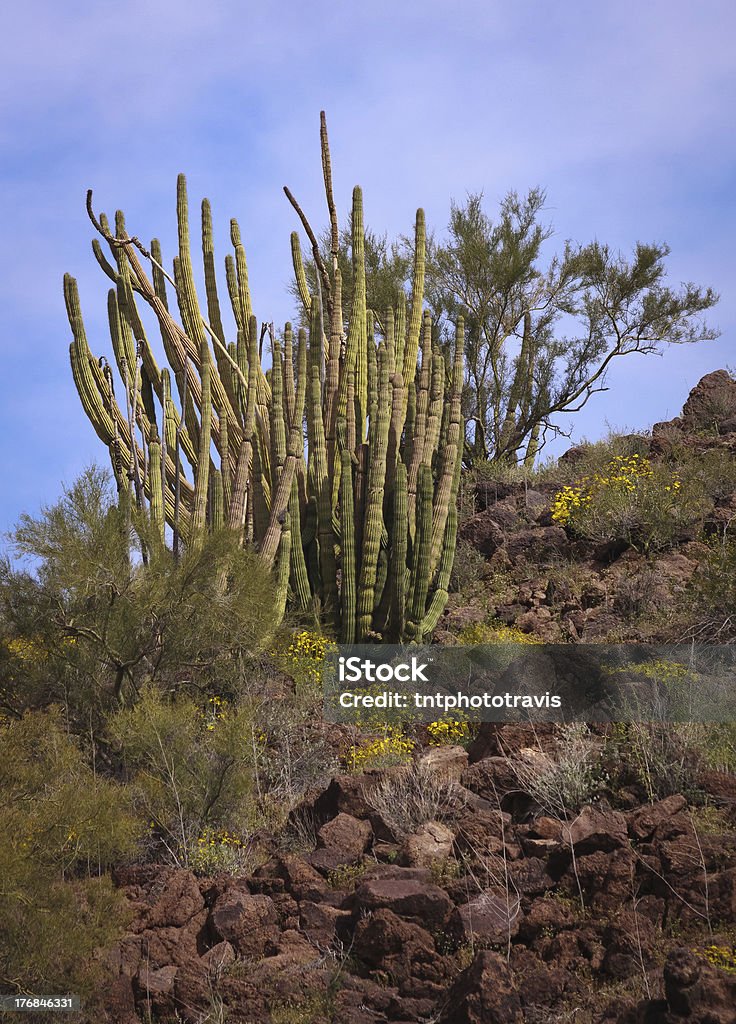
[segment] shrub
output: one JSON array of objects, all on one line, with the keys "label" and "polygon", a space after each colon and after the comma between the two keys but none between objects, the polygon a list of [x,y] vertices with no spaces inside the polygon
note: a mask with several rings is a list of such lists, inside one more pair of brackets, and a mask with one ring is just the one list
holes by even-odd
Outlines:
[{"label": "shrub", "polygon": [[109,865],[131,856],[142,827],[131,814],[131,797],[124,787],[101,778],[88,764],[78,744],[66,732],[59,709],[27,714],[21,719],[0,721],[0,741],[3,753],[0,766],[0,981],[4,991],[92,993],[98,983],[93,952],[114,942],[124,922],[124,901],[106,878],[93,877]]},{"label": "shrub", "polygon": [[522,789],[532,797],[548,814],[563,819],[579,811],[582,806],[593,799],[605,781],[596,739],[585,724],[574,723],[562,726],[557,736],[554,755],[539,749],[523,750],[507,760]]},{"label": "shrub", "polygon": [[710,552],[694,577],[688,596],[691,604],[689,617],[693,623],[688,630],[688,637],[700,642],[727,643],[736,638],[736,556],[736,539],[727,535],[723,540],[712,542]]},{"label": "shrub", "polygon": [[539,644],[544,642],[531,634],[525,633],[516,627],[497,622],[486,622],[484,623],[475,623],[464,628],[458,635],[458,641],[466,646],[491,644]]},{"label": "shrub", "polygon": [[315,694],[322,688],[324,663],[328,653],[337,649],[334,642],[319,632],[303,629],[280,640],[271,651],[278,665],[294,679],[298,694]]},{"label": "shrub", "polygon": [[677,471],[636,454],[628,456],[617,455],[601,470],[579,478],[574,485],[566,485],[556,493],[551,507],[552,519],[585,539],[599,542],[622,542],[644,551],[665,547],[675,541],[681,532],[696,521],[703,511],[701,490],[690,481],[685,487]]},{"label": "shrub", "polygon": [[361,743],[350,748],[345,757],[346,766],[351,770],[356,771],[383,768],[406,763],[410,760],[416,744],[414,740],[405,735],[403,727],[386,725],[382,736],[365,740]]},{"label": "shrub", "polygon": [[455,592],[463,592],[479,582],[487,565],[486,560],[473,544],[467,541],[460,539],[457,544],[450,581],[450,589]]},{"label": "shrub", "polygon": [[244,659],[260,646],[273,629],[275,595],[272,580],[255,555],[239,547],[227,530],[206,538],[200,548],[188,550],[178,561],[161,546],[151,548],[146,565],[141,562],[123,513],[116,507],[106,474],[91,468],[53,505],[36,518],[23,516],[11,539],[17,553],[33,561],[30,569],[15,569],[7,559],[0,563],[0,612],[10,672],[1,685],[5,705],[17,710],[54,701],[62,705],[79,731],[102,731],[104,717],[122,703],[133,704],[146,684],[193,693],[207,687],[234,696],[244,684]]},{"label": "shrub", "polygon": [[450,716],[428,723],[427,728],[430,746],[456,745],[462,745],[470,740],[474,732],[473,724],[463,717]]},{"label": "shrub", "polygon": [[254,868],[256,859],[254,851],[246,836],[225,829],[205,828],[197,838],[188,856],[189,866],[198,875],[213,875],[223,872],[231,874],[249,874]]},{"label": "shrub", "polygon": [[204,708],[187,697],[167,698],[150,686],[134,708],[122,710],[110,720],[110,731],[120,748],[122,759],[136,793],[141,812],[153,826],[153,835],[175,863],[188,866],[198,841],[206,828],[244,828],[253,819],[253,715],[250,708],[208,703]]},{"label": "shrub", "polygon": [[456,783],[418,762],[400,771],[383,778],[370,792],[369,800],[373,807],[398,835],[412,834],[421,824],[432,821],[450,821],[463,803],[462,789]]}]

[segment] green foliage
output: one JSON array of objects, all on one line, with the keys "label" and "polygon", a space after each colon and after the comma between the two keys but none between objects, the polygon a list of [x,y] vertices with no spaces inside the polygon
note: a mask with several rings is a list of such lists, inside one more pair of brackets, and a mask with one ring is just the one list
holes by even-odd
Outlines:
[{"label": "green foliage", "polygon": [[692,637],[704,642],[726,643],[736,638],[736,620],[734,616],[736,605],[736,538],[727,535],[724,539],[713,539],[709,554],[699,568],[687,595],[690,626],[689,633]]},{"label": "green foliage", "polygon": [[131,855],[141,828],[131,812],[131,796],[125,788],[101,777],[87,763],[80,748],[66,732],[58,708],[45,712],[28,713],[18,720],[1,720],[0,733],[3,755],[0,761],[0,916],[0,982],[5,990],[89,993],[95,982],[92,951],[115,940],[123,919],[122,902],[106,878],[93,877],[104,868]]},{"label": "green foliage", "polygon": [[104,715],[119,704],[133,704],[144,685],[154,683],[163,689],[188,688],[196,692],[211,686],[235,692],[243,683],[245,661],[273,629],[274,589],[267,570],[227,532],[215,533],[177,560],[161,545],[151,546],[146,565],[141,560],[123,514],[114,501],[107,474],[92,467],[65,493],[62,499],[35,518],[25,515],[11,537],[17,553],[30,561],[29,569],[15,567],[6,559],[0,566],[0,621],[8,670],[0,684],[0,699],[15,711],[51,700],[63,704],[72,720],[96,731]]},{"label": "green foliage", "polygon": [[577,535],[596,542],[623,542],[644,551],[662,548],[674,542],[683,531],[697,521],[703,510],[702,493],[691,480],[686,487],[678,473],[660,463],[655,463],[635,453],[630,456],[616,455],[600,470],[578,478],[574,486],[566,485],[556,494],[551,507],[553,521],[568,527]]},{"label": "green foliage", "polygon": [[[653,353],[665,344],[691,342],[715,336],[702,322],[702,314],[718,300],[711,290],[688,285],[676,293],[665,284],[667,246],[637,244],[629,260],[596,241],[585,246],[566,243],[561,252],[546,260],[543,247],[553,230],[541,221],[546,195],[536,188],[522,197],[511,191],[502,202],[496,221],[485,214],[481,194],[471,194],[463,204],[452,204],[447,241],[429,247],[427,264],[428,296],[436,318],[464,315],[468,326],[466,346],[468,373],[464,410],[475,425],[469,452],[475,463],[491,459],[533,464],[545,429],[559,413],[578,409],[603,387],[611,360],[634,352]],[[560,334],[563,317],[567,336]]]},{"label": "green foliage", "polygon": [[253,821],[253,714],[247,707],[228,707],[222,703],[204,708],[185,696],[168,698],[152,687],[146,687],[135,707],[120,711],[110,719],[109,730],[118,746],[142,816],[150,823],[153,838],[161,844],[175,863],[189,867],[206,828],[235,827],[246,832]]},{"label": "green foliage", "polygon": [[450,582],[452,591],[462,593],[481,581],[482,573],[487,567],[487,561],[472,543],[461,539],[457,543]]},{"label": "green foliage", "polygon": [[549,753],[541,749],[528,748],[507,759],[522,789],[533,797],[546,813],[561,819],[566,819],[581,809],[583,805],[594,799],[605,783],[605,776],[596,739],[584,723],[572,723],[561,727],[556,737],[554,752]]}]

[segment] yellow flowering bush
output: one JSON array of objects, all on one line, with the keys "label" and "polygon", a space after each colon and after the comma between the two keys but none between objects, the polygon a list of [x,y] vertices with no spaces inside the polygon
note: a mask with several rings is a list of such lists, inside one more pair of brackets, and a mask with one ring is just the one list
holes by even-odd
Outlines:
[{"label": "yellow flowering bush", "polygon": [[211,875],[221,872],[238,872],[247,867],[251,858],[251,851],[247,840],[237,833],[225,829],[205,828],[198,837],[189,855],[189,865],[194,872],[201,875]]},{"label": "yellow flowering bush", "polygon": [[382,736],[367,740],[358,745],[353,745],[349,750],[345,758],[346,767],[354,771],[363,771],[371,769],[388,767],[393,765],[406,763],[410,760],[416,744],[414,740],[404,734],[403,728],[387,725]]},{"label": "yellow flowering bush", "polygon": [[494,622],[473,623],[464,628],[458,636],[459,643],[467,646],[491,644],[539,644],[543,641],[531,634],[525,633],[516,627]]},{"label": "yellow flowering bush", "polygon": [[711,965],[724,971],[729,974],[736,974],[736,947],[720,946],[714,944],[706,947],[702,950],[692,950],[699,956],[705,959]]},{"label": "yellow flowering bush", "polygon": [[602,469],[582,477],[575,484],[563,486],[555,495],[551,507],[552,521],[589,540],[604,542],[622,541],[644,550],[665,546],[675,539],[678,531],[694,520],[698,513],[697,496],[684,486],[679,474],[665,465],[652,463],[648,458],[635,453],[630,455],[615,455]]},{"label": "yellow flowering bush", "polygon": [[293,634],[286,643],[276,648],[272,652],[278,662],[293,678],[297,685],[315,691],[322,685],[324,662],[329,652],[337,650],[336,644],[327,637],[315,631],[302,630]]},{"label": "yellow flowering bush", "polygon": [[469,740],[472,734],[472,725],[464,716],[455,716],[453,717],[444,717],[438,720],[431,722],[426,726],[429,739],[430,746],[461,745]]}]

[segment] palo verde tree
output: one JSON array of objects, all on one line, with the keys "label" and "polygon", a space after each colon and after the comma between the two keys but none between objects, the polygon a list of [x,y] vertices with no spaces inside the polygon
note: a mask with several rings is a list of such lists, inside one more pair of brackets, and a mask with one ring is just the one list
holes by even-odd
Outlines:
[{"label": "palo verde tree", "polygon": [[[280,338],[271,324],[258,324],[254,312],[239,225],[231,220],[232,253],[224,260],[233,327],[226,329],[217,281],[210,203],[202,201],[201,249],[206,303],[201,305],[195,284],[186,182],[180,175],[177,192],[178,252],[169,275],[157,240],[147,248],[127,231],[120,211],[113,222],[95,214],[90,191],[86,209],[100,237],[92,244],[96,260],[113,285],[108,294],[109,326],[118,377],[107,360],[93,356],[87,340],[75,280],[65,277],[65,297],[73,338],[70,349],[73,376],[85,411],[110,454],[121,503],[133,524],[145,521],[161,546],[171,536],[174,552],[200,549],[206,534],[226,530],[255,551],[264,566],[276,572],[279,618],[290,594],[302,609],[318,609],[344,642],[386,639],[420,641],[433,630],[446,603],[457,532],[456,501],[463,449],[463,322],[456,321],[451,360],[437,345],[429,312],[423,309],[426,236],[423,210],[416,215],[409,301],[403,292],[383,310],[370,309],[366,278],[366,240],[361,189],[354,188],[350,224],[351,299],[343,302],[340,239],[325,118],[321,116],[321,154],[330,230],[329,258],[323,260],[315,233],[295,198],[285,189],[308,237],[316,272],[310,286],[297,239],[291,238],[295,277],[306,326],[295,334],[288,323]],[[160,368],[144,320],[153,315],[169,366]],[[262,344],[269,338],[271,369],[262,366]]]},{"label": "palo verde tree", "polygon": [[523,199],[511,191],[503,201],[496,222],[483,211],[481,194],[470,195],[463,205],[452,204],[447,240],[430,248],[427,263],[427,299],[438,321],[464,316],[466,324],[466,386],[463,406],[469,424],[466,453],[470,461],[499,460],[531,465],[547,433],[556,431],[555,416],[580,410],[595,393],[605,389],[607,368],[619,356],[655,353],[665,344],[694,342],[718,336],[704,322],[702,314],[718,300],[713,291],[688,284],[676,292],[665,284],[667,245],[638,243],[628,259],[604,244],[564,245],[561,252],[546,259],[543,246],[553,232],[540,221],[546,194],[534,188]]}]

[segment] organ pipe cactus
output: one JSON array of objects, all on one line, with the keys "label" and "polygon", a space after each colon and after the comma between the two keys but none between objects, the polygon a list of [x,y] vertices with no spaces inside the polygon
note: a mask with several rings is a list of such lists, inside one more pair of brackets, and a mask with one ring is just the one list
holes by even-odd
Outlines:
[{"label": "organ pipe cactus", "polygon": [[[430,314],[423,310],[426,236],[423,211],[416,213],[411,299],[401,294],[396,308],[374,312],[367,307],[362,191],[353,191],[351,222],[353,281],[351,309],[344,313],[338,257],[339,232],[325,119],[321,116],[322,163],[330,225],[331,267],[325,265],[309,221],[290,191],[285,189],[309,239],[317,275],[317,290],[310,291],[298,235],[290,237],[297,290],[309,328],[295,336],[289,323],[280,338],[271,323],[259,326],[253,311],[245,251],[237,221],[230,223],[231,252],[223,262],[234,333],[226,326],[220,297],[210,203],[201,206],[201,253],[205,303],[197,295],[186,182],[180,175],[177,185],[178,249],[168,274],[157,239],[148,248],[127,232],[122,213],[116,214],[113,231],[105,215],[95,215],[90,191],[86,209],[100,237],[93,242],[94,257],[110,280],[108,314],[113,352],[122,383],[116,386],[107,360],[94,358],[86,337],[75,280],[67,275],[63,286],[72,336],[70,355],[73,376],[84,410],[109,452],[122,503],[137,505],[136,522],[147,516],[151,526],[141,537],[172,538],[175,555],[183,545],[197,546],[206,530],[230,529],[275,572],[280,611],[290,602],[306,611],[318,611],[341,641],[424,641],[436,626],[446,602],[457,534],[457,500],[464,436],[461,402],[463,378],[463,324],[457,324],[452,363],[435,342]],[[144,323],[157,325],[168,366],[160,369]],[[269,338],[270,368],[261,361],[264,338]]]}]

